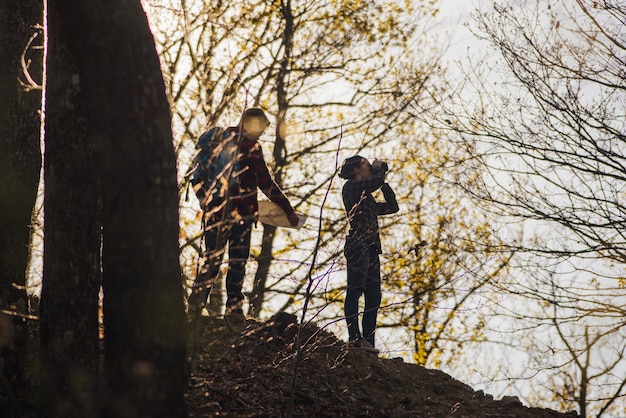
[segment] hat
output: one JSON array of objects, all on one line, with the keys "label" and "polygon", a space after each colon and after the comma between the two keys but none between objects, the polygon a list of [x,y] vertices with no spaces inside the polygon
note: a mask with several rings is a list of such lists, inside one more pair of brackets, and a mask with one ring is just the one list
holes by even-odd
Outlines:
[{"label": "hat", "polygon": [[344,162],[339,173],[339,177],[343,179],[350,179],[354,177],[354,169],[360,166],[364,157],[359,155],[355,155],[344,160]]}]

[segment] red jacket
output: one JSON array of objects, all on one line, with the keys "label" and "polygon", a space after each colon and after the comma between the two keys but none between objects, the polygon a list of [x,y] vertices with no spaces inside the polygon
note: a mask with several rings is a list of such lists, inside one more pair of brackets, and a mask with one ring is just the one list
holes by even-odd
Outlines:
[{"label": "red jacket", "polygon": [[[244,216],[249,215],[254,215],[255,219],[258,215],[257,187],[273,202],[280,206],[288,216],[295,211],[271,175],[264,159],[261,145],[257,140],[251,139],[245,136],[241,136],[239,140],[239,148],[241,152],[241,158],[239,162],[239,177],[240,185],[239,190],[230,190],[230,196],[232,205],[231,209],[237,209],[240,215]],[[232,132],[237,132],[237,127],[230,127],[226,130]]]}]

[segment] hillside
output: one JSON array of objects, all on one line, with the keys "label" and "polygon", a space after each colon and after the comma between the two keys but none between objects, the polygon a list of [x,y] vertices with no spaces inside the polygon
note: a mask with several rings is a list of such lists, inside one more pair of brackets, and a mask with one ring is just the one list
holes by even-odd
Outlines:
[{"label": "hillside", "polygon": [[197,336],[198,349],[187,397],[190,417],[224,416],[231,417],[285,417],[292,399],[292,416],[297,417],[493,417],[507,418],[576,417],[576,413],[561,414],[550,410],[526,407],[513,397],[495,401],[492,396],[479,392],[441,372],[406,363],[399,359],[384,359],[374,354],[347,345],[332,335],[313,326],[304,327],[299,338],[302,355],[298,364],[297,378],[292,386],[297,346],[295,316],[281,314],[264,323],[248,320],[246,329],[240,332],[229,328],[223,320],[202,316]]}]

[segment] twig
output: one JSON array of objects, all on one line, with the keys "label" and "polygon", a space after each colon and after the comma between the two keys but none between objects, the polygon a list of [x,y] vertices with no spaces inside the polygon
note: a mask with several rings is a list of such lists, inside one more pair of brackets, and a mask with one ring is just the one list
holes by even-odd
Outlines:
[{"label": "twig", "polygon": [[[26,80],[26,83],[20,81],[20,83],[27,91],[32,90],[43,90],[43,86],[37,83],[31,76],[29,71],[30,63],[29,59],[27,63],[26,57],[28,50],[31,46],[33,42],[39,35],[36,31],[29,39],[25,47],[20,59],[21,62],[22,72]],[[36,29],[41,29],[40,27]]]},{"label": "twig", "polygon": [[[289,394],[288,404],[287,405],[285,415],[287,418],[291,418],[293,413],[294,401],[299,365],[302,359],[303,353],[301,345],[301,336],[305,323],[305,318],[312,293],[313,281],[312,277],[316,259],[320,244],[323,220],[323,214],[325,202],[328,198],[333,182],[335,175],[330,178],[329,184],[320,207],[320,213],[318,227],[318,236],[315,244],[309,269],[306,276],[308,283],[305,295],[305,299],[300,322],[298,327],[298,331],[296,335],[295,348],[296,352]],[[339,165],[338,161],[343,132],[341,130],[337,150],[335,157],[335,173],[338,171]]]},{"label": "twig", "polygon": [[241,398],[226,391],[210,385],[207,383],[203,383],[202,385],[204,390],[208,389],[209,390],[218,393],[223,396],[233,399],[237,404],[246,408],[249,408],[249,404],[248,406]]}]

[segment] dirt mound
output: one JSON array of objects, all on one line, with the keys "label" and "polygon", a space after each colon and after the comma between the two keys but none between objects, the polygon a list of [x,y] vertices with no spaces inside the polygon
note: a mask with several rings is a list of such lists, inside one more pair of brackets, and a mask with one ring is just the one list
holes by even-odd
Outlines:
[{"label": "dirt mound", "polygon": [[190,417],[224,416],[237,417],[359,417],[363,416],[386,417],[512,417],[525,418],[556,417],[577,417],[576,413],[561,414],[550,410],[526,407],[513,397],[495,401],[492,396],[479,392],[441,372],[406,363],[401,359],[385,359],[359,348],[351,347],[334,336],[311,325],[301,328],[299,335],[294,315],[280,314],[263,323],[248,320],[243,331],[232,329],[221,319],[202,317],[194,340],[198,342],[187,400]]}]

